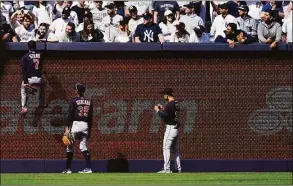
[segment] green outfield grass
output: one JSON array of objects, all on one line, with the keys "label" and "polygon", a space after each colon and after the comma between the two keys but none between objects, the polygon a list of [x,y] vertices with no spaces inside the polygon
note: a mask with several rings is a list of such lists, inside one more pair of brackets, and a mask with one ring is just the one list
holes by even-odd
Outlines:
[{"label": "green outfield grass", "polygon": [[46,174],[1,174],[1,185],[8,185],[12,184],[16,185],[21,184],[27,184],[66,185],[75,185],[108,184],[175,184],[179,185],[186,184],[230,184],[234,185],[253,184],[268,185],[266,184],[281,185],[292,185],[292,173],[186,173],[174,174],[140,173],[127,173],[123,174],[117,173],[104,173],[82,174],[72,173],[74,174]]}]

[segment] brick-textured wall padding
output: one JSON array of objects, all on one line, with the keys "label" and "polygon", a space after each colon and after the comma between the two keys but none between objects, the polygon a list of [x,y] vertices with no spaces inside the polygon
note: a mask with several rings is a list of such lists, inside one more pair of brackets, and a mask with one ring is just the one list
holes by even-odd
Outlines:
[{"label": "brick-textured wall padding", "polygon": [[[92,96],[95,105],[94,124],[89,145],[93,159],[107,159],[116,157],[118,153],[122,153],[129,159],[162,159],[162,142],[165,125],[161,124],[153,111],[153,106],[157,103],[163,103],[163,96],[158,93],[165,87],[173,87],[176,97],[181,103],[180,151],[183,159],[292,159],[292,56],[268,57],[254,53],[223,54],[205,53],[198,55],[184,52],[175,54],[165,52],[161,55],[146,52],[139,54],[133,54],[129,52],[121,53],[94,52],[90,53],[75,52],[47,53],[44,68],[47,81],[46,92],[46,99],[50,106],[43,111],[36,109],[37,97],[31,97],[29,101],[29,113],[25,116],[20,116],[20,97],[21,73],[19,62],[22,52],[14,52],[7,66],[1,82],[1,153],[2,159],[59,159],[65,157],[65,148],[61,141],[66,121],[68,102],[73,96],[72,86],[77,82],[84,83],[88,90],[87,96]],[[83,158],[76,145],[76,158]]]}]

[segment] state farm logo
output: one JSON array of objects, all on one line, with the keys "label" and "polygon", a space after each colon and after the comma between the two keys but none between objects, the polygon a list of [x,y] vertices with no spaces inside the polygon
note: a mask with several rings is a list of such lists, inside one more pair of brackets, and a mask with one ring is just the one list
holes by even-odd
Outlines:
[{"label": "state farm logo", "polygon": [[250,128],[254,131],[262,135],[272,135],[279,132],[284,128],[291,132],[292,132],[292,87],[288,86],[289,87],[277,87],[269,91],[266,96],[266,102],[267,108],[259,109],[250,114],[248,121]]}]

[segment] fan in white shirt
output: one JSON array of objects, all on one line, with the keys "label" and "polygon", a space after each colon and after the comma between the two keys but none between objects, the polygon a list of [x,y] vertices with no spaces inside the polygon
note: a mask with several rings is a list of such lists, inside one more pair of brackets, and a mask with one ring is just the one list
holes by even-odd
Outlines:
[{"label": "fan in white shirt", "polygon": [[53,17],[53,9],[52,5],[48,3],[45,1],[38,1],[34,6],[32,12],[35,16],[35,25],[37,28],[40,24],[41,23],[46,23],[50,25],[52,23]]},{"label": "fan in white shirt", "polygon": [[70,17],[70,8],[65,7],[62,12],[62,17],[55,20],[53,22],[50,26],[50,30],[56,35],[59,37],[63,33],[65,32],[65,29],[68,23],[70,22],[74,22]]},{"label": "fan in white shirt", "polygon": [[[109,41],[104,41],[106,42],[110,42],[123,43],[127,43],[132,41],[132,34],[129,30],[128,27],[127,22],[125,19],[121,21],[120,20],[118,28],[116,30],[112,35]],[[108,38],[110,37],[106,37],[104,38]]]},{"label": "fan in white shirt", "polygon": [[159,26],[161,29],[163,35],[166,42],[169,42],[171,38],[171,34],[176,32],[176,25],[180,24],[179,23],[176,19],[172,11],[170,10],[166,10],[164,14],[164,16],[161,23],[160,22]]},{"label": "fan in white shirt", "polygon": [[126,8],[125,15],[130,15],[130,12],[128,11],[130,7],[131,6],[135,6],[137,9],[137,13],[140,17],[141,16],[145,13],[153,11],[152,10],[152,1],[127,1],[129,2],[125,2]]},{"label": "fan in white shirt", "polygon": [[220,35],[224,37],[225,37],[225,33],[224,32],[226,29],[226,25],[229,23],[234,23],[236,24],[238,29],[239,29],[239,26],[237,22],[237,19],[233,16],[229,14],[228,13],[228,5],[226,3],[218,5],[219,11],[220,11],[220,15],[216,16],[216,17],[213,23],[210,31],[210,35],[215,37],[213,38],[215,39]]},{"label": "fan in white shirt", "polygon": [[263,5],[260,1],[248,1],[246,2],[248,7],[249,7],[249,12],[248,14],[253,18],[257,20],[261,20],[261,12]]},{"label": "fan in white shirt", "polygon": [[102,7],[103,3],[102,1],[94,1],[94,5],[96,5],[91,9],[90,10],[90,11],[92,14],[93,21],[96,27],[100,28],[102,23],[103,18],[107,16],[108,14],[107,15],[107,11],[106,9]]},{"label": "fan in white shirt", "polygon": [[171,34],[170,38],[170,42],[183,43],[188,43],[190,39],[190,34],[186,31],[185,26],[185,24],[181,22],[174,27],[176,27],[176,31]]},{"label": "fan in white shirt", "polygon": [[15,29],[15,32],[19,38],[20,42],[27,42],[31,40],[34,40],[34,34],[35,34],[33,21],[32,17],[28,14],[25,14],[23,24]]},{"label": "fan in white shirt", "polygon": [[0,10],[1,14],[5,17],[7,23],[10,24],[10,13],[11,15],[14,11],[13,7],[11,3],[7,1],[6,1],[1,2],[0,0]]},{"label": "fan in white shirt", "polygon": [[181,15],[180,18],[179,22],[183,22],[185,25],[186,30],[191,34],[192,33],[194,28],[199,25],[203,25],[203,21],[201,17],[200,17],[196,14],[194,12],[193,4],[187,4],[189,5],[185,5],[185,15]]},{"label": "fan in white shirt", "polygon": [[39,27],[35,31],[35,37],[34,37],[36,42],[58,42],[58,37],[56,35],[49,31],[49,27],[47,23],[40,23]]},{"label": "fan in white shirt", "polygon": [[286,41],[287,43],[291,42],[292,44],[292,21],[293,23],[292,16],[292,12],[293,10],[291,10],[288,17],[284,22],[282,26],[282,32],[286,34]]},{"label": "fan in white shirt", "polygon": [[103,33],[104,31],[104,39],[105,41],[109,41],[112,36],[117,29],[119,25],[119,22],[123,20],[123,17],[119,15],[116,14],[115,9],[116,8],[114,3],[109,3],[111,4],[106,5],[108,15],[102,19],[101,27],[99,28]]},{"label": "fan in white shirt", "polygon": [[138,12],[137,8],[135,6],[131,5],[128,9],[130,10],[128,11],[130,15],[131,18],[128,23],[129,30],[134,34],[136,29],[139,24],[143,24],[144,20],[142,17],[138,16],[137,12]]},{"label": "fan in white shirt", "polygon": [[210,42],[210,38],[209,37],[207,33],[206,35],[205,31],[204,33],[205,29],[202,25],[198,25],[200,26],[195,27],[192,33],[191,32],[189,43],[208,43]]}]

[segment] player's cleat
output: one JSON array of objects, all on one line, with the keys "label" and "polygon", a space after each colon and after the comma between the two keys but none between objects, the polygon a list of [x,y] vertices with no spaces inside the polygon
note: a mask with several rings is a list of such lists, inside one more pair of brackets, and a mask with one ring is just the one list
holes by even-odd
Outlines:
[{"label": "player's cleat", "polygon": [[28,111],[29,110],[25,107],[23,107],[20,112],[22,114],[26,114]]},{"label": "player's cleat", "polygon": [[87,168],[83,170],[78,172],[79,173],[84,173],[84,174],[88,173],[92,173],[92,170],[88,168]]},{"label": "player's cleat", "polygon": [[173,170],[172,173],[181,173],[181,170]]},{"label": "player's cleat", "polygon": [[61,173],[66,174],[71,174],[73,172],[69,169],[66,169]]},{"label": "player's cleat", "polygon": [[172,173],[172,171],[168,170],[162,170],[160,171],[156,173]]}]

